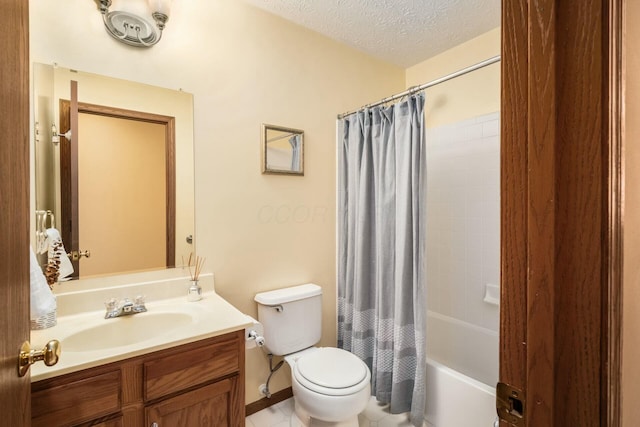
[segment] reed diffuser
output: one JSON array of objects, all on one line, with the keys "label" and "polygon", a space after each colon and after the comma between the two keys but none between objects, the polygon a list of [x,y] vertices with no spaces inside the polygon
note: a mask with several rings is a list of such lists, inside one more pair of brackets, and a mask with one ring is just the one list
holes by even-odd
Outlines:
[{"label": "reed diffuser", "polygon": [[202,290],[199,284],[199,276],[202,270],[205,260],[205,258],[197,256],[193,257],[193,253],[191,253],[187,263],[191,280],[190,286],[188,291],[187,300],[192,302],[199,301],[202,297]]}]

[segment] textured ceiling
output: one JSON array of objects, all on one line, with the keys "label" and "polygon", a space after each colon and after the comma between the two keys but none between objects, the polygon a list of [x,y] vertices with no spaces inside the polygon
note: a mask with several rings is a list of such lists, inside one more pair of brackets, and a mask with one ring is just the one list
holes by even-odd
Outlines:
[{"label": "textured ceiling", "polygon": [[379,58],[403,67],[409,67],[500,25],[500,0],[245,0],[246,2]]}]

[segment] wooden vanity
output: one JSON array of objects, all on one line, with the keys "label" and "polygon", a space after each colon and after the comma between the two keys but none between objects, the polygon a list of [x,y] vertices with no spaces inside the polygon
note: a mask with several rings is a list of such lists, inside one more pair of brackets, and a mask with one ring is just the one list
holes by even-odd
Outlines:
[{"label": "wooden vanity", "polygon": [[245,426],[244,410],[245,358],[244,329],[91,368],[38,381],[32,383],[32,427],[46,426],[159,427],[232,427]]}]

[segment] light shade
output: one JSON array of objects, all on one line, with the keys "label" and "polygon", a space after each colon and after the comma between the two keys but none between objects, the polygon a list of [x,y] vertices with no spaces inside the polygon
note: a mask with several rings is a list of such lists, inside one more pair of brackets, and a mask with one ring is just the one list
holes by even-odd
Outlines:
[{"label": "light shade", "polygon": [[152,13],[161,13],[165,15],[169,16],[170,11],[171,7],[171,1],[169,0],[148,0],[149,7]]}]

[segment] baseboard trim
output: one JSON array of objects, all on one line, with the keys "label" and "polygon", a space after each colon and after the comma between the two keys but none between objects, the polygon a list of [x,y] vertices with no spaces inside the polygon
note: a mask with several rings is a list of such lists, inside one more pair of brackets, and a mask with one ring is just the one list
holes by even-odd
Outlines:
[{"label": "baseboard trim", "polygon": [[270,398],[263,398],[255,402],[246,405],[245,410],[245,417],[253,414],[287,399],[293,396],[292,388],[289,387],[272,394]]}]

